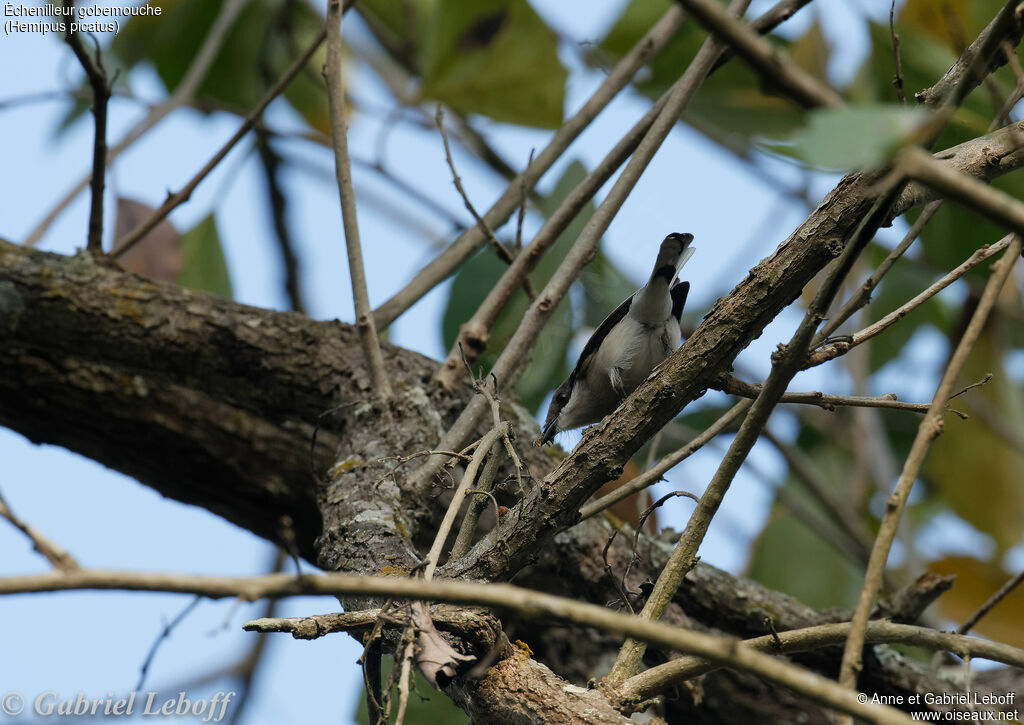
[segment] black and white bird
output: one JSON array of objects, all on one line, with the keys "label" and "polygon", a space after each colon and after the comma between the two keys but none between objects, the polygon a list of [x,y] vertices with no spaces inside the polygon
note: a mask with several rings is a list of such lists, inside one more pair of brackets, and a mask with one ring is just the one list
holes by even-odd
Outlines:
[{"label": "black and white bird", "polygon": [[541,439],[541,444],[551,442],[556,433],[597,422],[611,412],[679,346],[681,341],[680,321],[690,284],[678,281],[677,274],[694,251],[691,234],[671,233],[663,241],[649,281],[626,300],[603,321],[587,342],[572,373],[556,391],[550,405]]}]

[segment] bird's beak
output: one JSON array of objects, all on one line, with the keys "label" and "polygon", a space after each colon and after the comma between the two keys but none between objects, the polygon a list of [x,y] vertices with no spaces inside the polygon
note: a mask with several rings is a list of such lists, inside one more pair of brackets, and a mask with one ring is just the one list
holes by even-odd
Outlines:
[{"label": "bird's beak", "polygon": [[554,437],[557,432],[557,425],[558,417],[556,416],[547,423],[542,431],[541,444],[542,445],[552,442]]}]

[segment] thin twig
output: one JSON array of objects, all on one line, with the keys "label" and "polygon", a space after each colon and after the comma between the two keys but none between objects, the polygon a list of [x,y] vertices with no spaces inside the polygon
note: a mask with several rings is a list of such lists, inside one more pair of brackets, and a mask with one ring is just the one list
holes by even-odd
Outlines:
[{"label": "thin twig", "polygon": [[[238,15],[250,0],[230,0],[223,3],[200,48],[175,90],[169,97],[153,108],[125,134],[123,138],[106,152],[105,165],[110,166],[117,157],[174,110],[190,103],[227,37]],[[25,246],[34,247],[56,219],[90,183],[92,176],[88,175],[74,185],[46,215],[25,240]]]},{"label": "thin twig", "polygon": [[[771,372],[753,403],[730,447],[692,514],[673,552],[657,580],[644,608],[639,616],[646,619],[659,619],[687,573],[697,563],[697,553],[710,524],[731,484],[790,382],[798,371],[818,325],[860,253],[867,244],[898,194],[901,184],[895,179],[892,187],[881,194],[868,214],[861,219],[826,279],[810,304],[803,320],[782,352],[774,356]],[[646,648],[644,643],[627,638],[608,677],[611,682],[617,684],[635,675]]]},{"label": "thin twig", "polygon": [[1020,42],[1024,28],[1017,16],[1018,0],[1006,0],[1002,8],[968,48],[963,51],[957,61],[938,82],[929,88],[915,94],[915,98],[923,105],[931,107],[947,104],[958,106],[979,83],[1006,62],[1005,56],[997,51],[1005,40],[1015,47]]},{"label": "thin twig", "polygon": [[451,501],[439,527],[432,545],[425,560],[424,579],[429,582],[437,565],[443,548],[468,490],[474,481],[486,455],[491,451],[493,445],[509,432],[510,426],[508,422],[503,422],[490,430],[481,440],[475,451],[473,458],[466,468],[462,478],[452,497]]},{"label": "thin twig", "polygon": [[306,310],[302,294],[298,260],[296,256],[291,233],[287,223],[287,198],[283,191],[279,177],[282,158],[272,146],[267,133],[258,133],[256,145],[267,185],[267,193],[273,226],[283,262],[285,277],[284,285],[292,310],[305,314]]},{"label": "thin twig", "polygon": [[957,628],[957,633],[961,635],[965,635],[992,609],[1018,586],[1024,581],[1024,570],[1023,570],[1007,581],[992,595],[969,617]]},{"label": "thin twig", "polygon": [[468,489],[467,493],[485,494],[481,498],[472,500],[469,504],[450,554],[452,559],[456,559],[464,555],[469,550],[481,514],[486,507],[488,496],[494,503],[496,518],[498,514],[498,505],[491,492],[501,458],[495,448],[488,458],[476,489]]},{"label": "thin twig", "polygon": [[[94,135],[90,209],[88,228],[87,251],[95,257],[103,254],[102,246],[105,174],[107,152],[106,137],[108,102],[111,95],[111,89],[103,63],[98,41],[95,50],[95,57],[90,57],[84,46],[80,34],[73,31],[73,23],[66,22],[65,41],[69,44],[84,70],[93,93]],[[64,8],[73,12],[74,0],[64,0]]]},{"label": "thin twig", "polygon": [[147,219],[142,222],[116,242],[110,256],[117,257],[138,242],[174,209],[188,200],[195,189],[223,159],[228,153],[256,124],[269,104],[285,89],[318,49],[326,36],[326,27],[323,27],[306,50],[265,95],[245,119],[239,128],[190,181],[185,184],[180,190],[169,195],[162,205]]},{"label": "thin twig", "polygon": [[898,99],[901,106],[906,106],[906,101],[904,87],[904,80],[902,70],[899,36],[895,28],[895,0],[892,0],[889,17],[890,30],[895,66],[895,73],[892,83],[896,90]]},{"label": "thin twig", "polygon": [[869,302],[873,291],[882,279],[922,232],[924,228],[943,205],[942,199],[928,203],[901,241],[887,256],[871,275],[837,313],[833,314],[816,335],[810,347],[817,348],[858,310]]},{"label": "thin twig", "polygon": [[741,400],[734,405],[704,431],[684,446],[665,456],[655,465],[608,494],[583,506],[580,511],[580,520],[584,520],[610,507],[619,501],[658,482],[666,472],[698,450],[727,428],[749,408],[752,400]]},{"label": "thin twig", "polygon": [[[874,644],[899,644],[978,657],[1024,668],[1024,650],[1007,645],[978,638],[946,633],[925,627],[882,621],[871,621],[867,630],[867,642]],[[720,664],[693,655],[686,655],[667,663],[653,667],[624,682],[618,692],[626,702],[641,701],[662,692],[672,684],[691,679],[719,668]],[[852,625],[848,622],[819,625],[761,636],[739,642],[740,647],[781,654],[813,651],[840,644],[846,639]]]},{"label": "thin twig", "polygon": [[327,43],[324,76],[327,86],[332,143],[348,260],[357,329],[374,393],[380,401],[387,401],[392,395],[391,385],[386,370],[369,299],[360,239],[348,148],[348,132],[345,107],[341,32],[342,0],[329,0],[326,25]]},{"label": "thin twig", "polygon": [[[704,44],[693,61],[670,91],[665,104],[610,191],[591,217],[536,301],[528,308],[520,324],[495,363],[492,372],[505,388],[514,385],[523,369],[522,360],[532,351],[536,338],[586,264],[592,260],[604,233],[688,104],[706,77],[711,66],[723,49],[719,43],[709,41]],[[466,407],[439,443],[441,447],[456,447],[470,436],[484,410],[484,403],[478,395]],[[410,484],[413,490],[426,490],[438,469],[429,462],[417,472]]]},{"label": "thin twig", "polygon": [[781,50],[769,41],[743,25],[721,5],[712,0],[677,0],[700,23],[711,32],[725,41],[731,49],[768,83],[805,107],[841,107],[845,104],[840,96],[801,68],[784,57]]},{"label": "thin twig", "polygon": [[825,344],[812,352],[804,364],[805,368],[818,365],[846,353],[851,349],[874,337],[893,325],[975,267],[1008,247],[1012,243],[1013,235],[1008,235],[996,243],[984,246],[972,254],[969,258],[903,305],[871,325],[846,337]]},{"label": "thin twig", "polygon": [[931,408],[921,423],[894,491],[887,500],[886,510],[881,522],[858,601],[853,613],[851,630],[844,649],[839,679],[840,685],[854,689],[860,669],[865,630],[875,596],[878,590],[905,505],[931,443],[943,431],[943,416],[958,377],[968,356],[976,343],[992,308],[1021,251],[1021,237],[1015,236],[1004,255],[996,265],[976,309],[947,366],[933,399]]},{"label": "thin twig", "polygon": [[74,557],[65,550],[45,537],[33,527],[15,515],[4,498],[0,493],[0,516],[10,522],[13,526],[21,531],[32,543],[33,549],[49,561],[57,570],[72,570],[80,568]]},{"label": "thin twig", "polygon": [[896,165],[902,172],[934,189],[947,198],[952,198],[970,209],[1018,234],[1024,233],[1024,203],[1008,194],[969,176],[960,173],[939,161],[921,148],[913,147],[902,150],[897,158]]},{"label": "thin twig", "polygon": [[1014,46],[1003,40],[1001,47],[1004,55],[1016,78],[1016,84],[1014,89],[1006,99],[989,126],[989,132],[1000,126],[1007,121],[1012,110],[1024,95],[1024,71],[1018,58]]},{"label": "thin twig", "polygon": [[761,433],[784,458],[790,470],[803,487],[825,512],[828,517],[856,547],[858,552],[857,560],[860,565],[866,565],[870,552],[872,540],[869,533],[851,510],[836,497],[825,481],[816,473],[809,460],[800,451],[785,443],[766,427]]},{"label": "thin twig", "polygon": [[[470,200],[455,166],[451,151],[447,134],[445,130],[443,108],[439,103],[436,108],[435,121],[441,135],[447,164],[452,175],[453,183],[465,206],[485,236],[495,249],[500,259],[507,264],[512,264],[515,256],[502,244],[486,221],[477,211]],[[524,291],[531,302],[536,298],[536,291],[528,278],[524,278],[522,283]],[[525,189],[525,184],[521,183],[521,187]]]},{"label": "thin twig", "polygon": [[288,574],[235,577],[166,574],[97,570],[0,578],[0,594],[74,590],[117,590],[178,592],[216,598],[231,597],[245,600],[300,595],[367,595],[479,605],[514,612],[531,619],[555,619],[645,640],[662,647],[707,657],[789,688],[815,702],[882,725],[907,725],[912,721],[902,712],[884,705],[858,702],[856,694],[813,672],[746,647],[736,647],[736,640],[613,612],[604,607],[504,584],[451,581],[426,581],[417,578],[360,576],[335,573],[298,577]]},{"label": "thin twig", "polygon": [[[521,182],[521,188],[519,208],[517,218],[514,248],[517,255],[522,252],[522,231],[525,215],[528,195],[525,183]],[[533,162],[535,149],[531,148],[528,159],[528,166]]]},{"label": "thin twig", "polygon": [[411,678],[411,668],[415,646],[415,633],[413,624],[411,620],[403,637],[404,642],[399,661],[400,673],[398,679],[398,685],[399,699],[395,725],[403,725],[409,697],[409,686]]},{"label": "thin twig", "polygon": [[169,637],[172,632],[198,605],[202,600],[201,595],[196,595],[188,605],[184,608],[168,623],[163,628],[151,646],[141,667],[140,676],[138,681],[134,689],[137,691],[141,690],[144,683],[150,666],[158,650],[164,641]]},{"label": "thin twig", "polygon": [[[898,400],[896,394],[892,393],[881,396],[856,396],[827,394],[816,392],[785,392],[778,402],[783,403],[808,404],[817,406],[833,412],[837,406],[859,407],[892,409],[926,413],[929,408],[928,404],[911,403]],[[715,387],[723,392],[753,399],[757,397],[761,389],[761,385],[748,383],[731,376],[727,376],[719,380]],[[960,411],[950,410],[962,419],[967,419],[968,415]]]}]

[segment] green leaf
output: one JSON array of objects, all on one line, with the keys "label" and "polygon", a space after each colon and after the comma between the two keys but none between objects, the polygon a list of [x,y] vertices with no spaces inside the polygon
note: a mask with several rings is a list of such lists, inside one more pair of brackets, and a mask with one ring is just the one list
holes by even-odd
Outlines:
[{"label": "green leaf", "polygon": [[[447,725],[462,725],[470,723],[468,717],[445,695],[434,690],[418,670],[413,667],[413,680],[405,718],[406,725],[436,725],[440,723]],[[359,697],[354,720],[360,725],[369,725],[369,716],[364,693]],[[393,668],[393,658],[385,655],[382,659],[382,679],[386,682],[388,678],[388,672]],[[397,692],[393,692],[393,702],[397,703]]]},{"label": "green leaf", "polygon": [[182,240],[183,268],[177,280],[179,285],[199,290],[204,290],[229,299],[232,297],[232,285],[213,213],[183,235]]},{"label": "green leaf", "polygon": [[557,38],[525,0],[437,0],[434,11],[430,17],[420,63],[424,97],[440,101],[461,112],[482,114],[499,121],[546,128],[556,128],[562,124],[566,73],[557,56]]},{"label": "green leaf", "polygon": [[[545,396],[567,376],[571,368],[567,356],[574,329],[573,320],[582,316],[603,318],[621,299],[608,306],[600,299],[594,301],[585,294],[584,311],[574,310],[571,295],[564,298],[539,336],[533,352],[532,361],[516,388],[521,400],[531,411],[536,411]],[[507,266],[497,258],[493,249],[486,248],[463,265],[453,282],[442,322],[442,332],[445,346],[450,348],[457,338],[459,325],[470,318]],[[491,332],[488,348],[479,360],[485,371],[489,370],[511,337],[529,306],[525,293],[518,289],[503,310]],[[594,210],[594,203],[588,203],[540,260],[530,277],[536,289],[540,290],[550,279]],[[584,166],[577,161],[570,164],[551,192],[539,202],[540,211],[551,214],[587,174]],[[606,279],[611,279],[607,270],[602,273]],[[630,288],[623,298],[634,290]]]},{"label": "green leaf", "polygon": [[835,109],[819,109],[810,113],[808,127],[787,142],[762,141],[762,145],[771,150],[795,157],[812,166],[832,170],[843,170],[863,166],[875,165],[887,159],[900,148],[910,142],[928,119],[929,113],[916,108],[906,108],[893,104],[854,106]]},{"label": "green leaf", "polygon": [[[766,94],[762,80],[742,63],[731,62],[718,70],[706,80],[691,102],[683,119],[716,142],[727,144],[732,134],[773,136],[788,134],[803,125],[804,110],[781,96]],[[660,96],[678,79],[680,71],[692,61],[708,34],[696,23],[687,22],[638,75],[634,85],[639,91],[652,98]],[[624,55],[662,15],[671,3],[666,0],[632,0],[588,59],[594,65],[609,66]],[[820,31],[814,28],[794,45],[794,61],[816,75],[827,61],[828,48],[820,40]],[[782,47],[790,47],[789,42],[774,35],[769,38]]]},{"label": "green leaf", "polygon": [[[776,502],[773,506],[769,521],[754,543],[747,575],[766,586],[789,594],[814,608],[850,607],[856,600],[863,578],[862,572],[828,542],[826,542],[780,503]],[[791,478],[784,485],[795,496],[799,498],[809,507],[814,507]]]},{"label": "green leaf", "polygon": [[[610,312],[640,286],[622,274],[600,249],[592,262],[585,267],[580,277],[583,289],[583,324],[596,328]],[[553,190],[539,202],[538,207],[544,215],[550,217],[575,188],[583,181],[588,172],[580,161],[573,161],[566,169]],[[590,201],[581,210],[561,235],[560,240],[575,240],[581,233],[596,209],[594,202]],[[549,253],[543,257],[538,267],[548,279],[561,261],[561,257]]]},{"label": "green leaf", "polygon": [[[319,30],[324,20],[305,2],[281,4],[275,0],[252,0],[238,16],[195,94],[192,105],[203,111],[224,109],[241,114],[248,113],[273,82],[277,80]],[[104,53],[109,74],[119,69],[123,80],[137,64],[147,63],[153,66],[170,94],[176,89],[187,73],[223,5],[223,0],[162,0],[160,16],[135,16],[125,22]],[[304,72],[300,73],[283,95],[314,128],[325,131],[326,106],[325,93],[315,57]],[[62,128],[75,118],[82,110],[75,105],[64,119]]]}]

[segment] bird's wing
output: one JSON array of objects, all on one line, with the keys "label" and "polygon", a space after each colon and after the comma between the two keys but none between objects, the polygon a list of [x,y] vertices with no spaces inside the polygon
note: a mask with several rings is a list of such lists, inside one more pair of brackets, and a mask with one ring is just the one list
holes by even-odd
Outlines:
[{"label": "bird's wing", "polygon": [[570,376],[570,379],[577,379],[585,373],[585,369],[593,355],[612,328],[626,316],[630,307],[633,298],[633,294],[606,317],[588,340],[580,355],[576,365]]},{"label": "bird's wing", "polygon": [[672,315],[678,323],[681,319],[684,308],[690,286],[688,281],[680,282],[673,286],[670,292],[672,303]]}]

